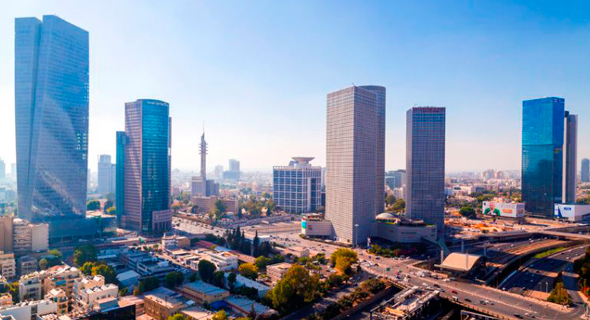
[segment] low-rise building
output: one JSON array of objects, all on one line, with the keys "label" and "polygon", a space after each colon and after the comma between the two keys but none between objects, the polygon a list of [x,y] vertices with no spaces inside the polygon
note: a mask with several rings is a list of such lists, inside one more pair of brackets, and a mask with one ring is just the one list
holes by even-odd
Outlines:
[{"label": "low-rise building", "polygon": [[163,249],[168,251],[178,249],[185,249],[190,248],[190,240],[188,237],[175,235],[164,235],[166,236],[162,237],[161,244]]},{"label": "low-rise building", "polygon": [[31,256],[24,256],[20,258],[19,259],[19,269],[19,273],[20,275],[24,275],[36,272],[38,268],[38,263],[37,259]]},{"label": "low-rise building", "polygon": [[280,254],[282,255],[286,255],[290,254],[298,258],[304,257],[308,257],[310,256],[310,252],[308,248],[303,247],[299,246],[292,246],[294,247],[289,247],[280,249]]},{"label": "low-rise building", "polygon": [[[256,289],[258,292],[258,296],[261,298],[265,296],[266,294],[270,289],[271,288],[261,283],[238,274],[236,274],[236,281],[234,285],[235,288],[245,287],[253,289]],[[226,272],[224,275],[226,280],[227,287],[229,287],[228,278],[230,274]]]},{"label": "low-rise building", "polygon": [[156,259],[142,261],[137,263],[137,272],[144,277],[156,277],[162,280],[169,272],[175,271],[174,267],[171,266],[168,261]]},{"label": "low-rise building", "polygon": [[193,306],[185,309],[181,311],[181,312],[187,320],[209,320],[213,318],[214,314],[214,313],[201,307],[197,306]]},{"label": "low-rise building", "polygon": [[57,312],[57,305],[55,302],[47,300],[38,300],[36,301],[29,301],[21,302],[12,306],[0,309],[0,315],[7,316],[13,316],[17,320],[24,320],[37,319],[37,316],[41,316]]},{"label": "low-rise building", "polygon": [[68,298],[65,293],[64,290],[60,289],[52,289],[45,295],[45,299],[48,300],[55,302],[57,305],[57,312],[59,315],[63,315],[67,313],[68,311]]},{"label": "low-rise building", "polygon": [[249,314],[253,310],[256,315],[267,317],[277,313],[276,311],[256,302],[241,296],[230,296],[224,300],[232,310],[234,312],[245,316]]},{"label": "low-rise building", "polygon": [[82,275],[80,271],[76,268],[65,265],[56,266],[49,269],[41,272],[41,274],[46,273],[49,275],[43,279],[43,292],[48,292],[53,289],[62,289],[65,293],[69,300],[72,296],[74,283],[82,279]]},{"label": "low-rise building", "polygon": [[42,252],[48,250],[49,238],[49,224],[30,224],[27,220],[16,218],[13,223],[13,251],[18,254],[34,252]]},{"label": "low-rise building", "polygon": [[8,253],[0,252],[0,271],[2,276],[9,279],[12,278],[16,277],[16,266],[15,262],[14,253]]},{"label": "low-rise building", "polygon": [[131,295],[130,296],[126,296],[122,297],[119,298],[119,304],[121,307],[125,307],[129,305],[134,305],[135,307],[135,312],[136,316],[139,316],[144,314],[145,312],[144,301],[145,300],[138,297]]},{"label": "low-rise building", "polygon": [[81,290],[78,294],[76,301],[76,306],[80,312],[87,313],[91,312],[92,310],[101,309],[100,306],[101,303],[107,301],[104,299],[118,299],[118,287],[114,284],[105,284],[107,285],[97,286]]},{"label": "low-rise building", "polygon": [[386,239],[392,242],[403,243],[418,243],[424,240],[436,241],[437,237],[437,229],[435,225],[425,223],[423,220],[414,220],[398,218],[389,213],[381,213],[376,217],[377,223],[377,233],[379,237]]},{"label": "low-rise building", "polygon": [[42,282],[40,277],[38,273],[33,273],[31,274],[23,275],[19,280],[19,301],[40,300],[42,296]]},{"label": "low-rise building", "polygon": [[277,282],[284,277],[287,272],[292,266],[292,264],[284,262],[274,264],[266,267],[266,273],[273,283]]},{"label": "low-rise building", "polygon": [[301,233],[306,236],[310,237],[319,238],[330,238],[333,233],[333,227],[331,221],[323,219],[321,215],[312,214],[303,217],[301,224]]},{"label": "low-rise building", "polygon": [[11,294],[9,293],[4,293],[0,295],[0,308],[13,305],[13,299]]},{"label": "low-rise building", "polygon": [[555,204],[554,216],[556,219],[560,219],[567,220],[573,222],[585,222],[590,221],[590,205],[572,204]]},{"label": "low-rise building", "polygon": [[205,259],[211,260],[209,261],[216,265],[218,271],[229,271],[237,269],[238,265],[238,257],[232,253],[226,252],[216,252],[212,251],[207,253]]},{"label": "low-rise building", "polygon": [[217,301],[220,301],[230,296],[228,291],[209,284],[200,280],[195,282],[184,284],[180,290],[185,297],[194,301],[200,304],[206,303],[210,304]]},{"label": "low-rise building", "polygon": [[238,199],[222,198],[214,196],[208,197],[204,197],[194,196],[191,201],[197,206],[197,213],[204,213],[213,212],[217,201],[221,201],[226,210],[226,212],[230,212],[237,213],[239,209]]},{"label": "low-rise building", "polygon": [[174,291],[161,287],[157,289],[146,293],[144,297],[145,314],[157,320],[167,320],[171,316],[179,312],[186,307],[183,298],[174,292]]}]

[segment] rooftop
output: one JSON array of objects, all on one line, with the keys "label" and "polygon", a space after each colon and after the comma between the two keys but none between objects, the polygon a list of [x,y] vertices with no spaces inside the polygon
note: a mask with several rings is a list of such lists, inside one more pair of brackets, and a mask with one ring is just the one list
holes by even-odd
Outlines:
[{"label": "rooftop", "polygon": [[207,295],[218,295],[227,292],[226,290],[222,289],[199,280],[199,281],[194,282],[190,283],[184,285],[184,287],[194,291],[200,292]]}]

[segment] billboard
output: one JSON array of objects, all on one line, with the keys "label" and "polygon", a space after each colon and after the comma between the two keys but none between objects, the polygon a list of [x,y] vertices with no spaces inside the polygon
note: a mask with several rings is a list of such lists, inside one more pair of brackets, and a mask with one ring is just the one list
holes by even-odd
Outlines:
[{"label": "billboard", "polygon": [[525,207],[524,203],[505,203],[488,201],[484,201],[482,207],[482,213],[487,216],[493,216],[513,218],[521,218],[525,216]]}]

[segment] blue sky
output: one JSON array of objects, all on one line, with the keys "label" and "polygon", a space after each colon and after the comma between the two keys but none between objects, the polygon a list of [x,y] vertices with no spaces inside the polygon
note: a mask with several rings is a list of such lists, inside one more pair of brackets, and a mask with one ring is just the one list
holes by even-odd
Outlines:
[{"label": "blue sky", "polygon": [[155,98],[170,102],[173,121],[173,168],[197,170],[198,166],[198,141],[204,121],[209,145],[209,170],[218,163],[227,167],[228,158],[240,159],[245,170],[271,170],[272,165],[286,164],[292,155],[316,156],[315,164],[325,163],[326,93],[352,85],[376,84],[387,87],[387,114],[386,169],[405,168],[405,111],[414,105],[447,106],[447,171],[520,168],[521,100],[549,96],[565,97],[567,109],[580,115],[579,159],[590,155],[590,2],[521,1],[212,1],[20,1],[3,2],[0,20],[0,157],[14,163],[14,17],[55,14],[90,32],[90,169],[96,170],[97,155],[115,153],[115,131],[124,129],[124,103],[140,98]]}]

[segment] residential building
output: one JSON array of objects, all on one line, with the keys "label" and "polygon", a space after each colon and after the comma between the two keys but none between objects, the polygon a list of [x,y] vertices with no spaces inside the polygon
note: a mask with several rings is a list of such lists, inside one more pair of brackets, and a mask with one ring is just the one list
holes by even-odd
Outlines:
[{"label": "residential building", "polygon": [[[156,320],[167,320],[171,316],[179,312],[187,306],[182,302],[184,301],[175,296],[174,292],[161,287],[161,288],[148,293],[144,296],[145,313],[150,316]],[[166,289],[165,293],[162,289]]]},{"label": "residential building", "polygon": [[24,256],[18,259],[19,263],[17,264],[19,265],[18,272],[20,276],[25,275],[31,273],[33,273],[37,271],[38,264],[38,260],[32,256]]},{"label": "residential building", "polygon": [[[236,280],[234,284],[235,288],[245,287],[247,288],[256,289],[260,298],[263,298],[270,289],[271,288],[261,283],[251,279],[245,277],[239,274],[236,274]],[[224,273],[225,279],[226,287],[229,287],[228,278],[230,274],[229,272]]]},{"label": "residential building", "polygon": [[42,22],[36,18],[16,18],[15,23],[15,102],[18,208],[18,216],[33,223],[48,222],[57,225],[85,217],[86,208],[88,160],[89,78],[89,37],[88,32],[54,15],[45,15]]},{"label": "residential building", "polygon": [[65,265],[60,266],[56,266],[42,272],[46,274],[43,280],[43,292],[47,293],[54,289],[62,289],[65,293],[68,299],[72,299],[74,283],[82,279],[82,275],[80,271],[76,268]]},{"label": "residential building", "polygon": [[526,210],[535,215],[551,217],[555,203],[562,203],[563,162],[564,122],[565,112],[564,99],[554,97],[523,101],[522,161],[522,198],[526,205]]},{"label": "residential building", "polygon": [[102,285],[89,288],[81,290],[76,298],[76,306],[78,311],[84,313],[88,313],[97,308],[98,304],[105,299],[118,299],[118,286],[114,284],[104,284]]},{"label": "residential building", "polygon": [[564,131],[563,158],[563,175],[562,198],[562,202],[572,204],[576,202],[577,172],[577,146],[578,124],[578,116],[570,113],[566,110],[564,120]]},{"label": "residential building", "polygon": [[444,193],[445,157],[445,135],[446,109],[439,107],[413,107],[407,111],[406,136],[406,216],[414,220],[422,220],[427,223],[436,225],[440,237],[444,235],[443,229],[444,225],[444,205],[445,197]]},{"label": "residential building", "polygon": [[309,162],[315,158],[312,157],[293,157],[288,166],[277,166],[273,167],[273,200],[276,206],[289,213],[293,213],[298,214],[312,212],[318,210],[321,205],[321,190],[322,168],[318,166],[312,166]]},{"label": "residential building", "polygon": [[68,298],[66,295],[65,291],[61,289],[52,289],[45,295],[45,299],[51,301],[55,302],[57,305],[57,314],[62,315],[68,313]]},{"label": "residential building", "polygon": [[586,183],[590,182],[590,159],[589,159],[586,158],[582,160],[581,167],[581,182]]},{"label": "residential building", "polygon": [[114,194],[116,189],[116,165],[111,163],[111,155],[100,155],[98,165],[98,193],[104,197],[110,194]]},{"label": "residential building", "polygon": [[16,265],[14,255],[14,253],[5,253],[0,251],[0,270],[2,277],[10,279],[16,277]]},{"label": "residential building", "polygon": [[34,273],[30,274],[22,275],[19,281],[19,301],[34,300],[40,300],[42,296],[43,290],[42,283],[42,279],[38,273]]},{"label": "residential building", "polygon": [[0,251],[7,252],[13,252],[13,217],[8,215],[0,216]]},{"label": "residential building", "polygon": [[57,305],[54,301],[46,300],[28,301],[21,302],[12,306],[0,309],[0,316],[13,316],[17,320],[40,319],[41,316],[56,313],[57,311]]},{"label": "residential building", "polygon": [[124,165],[124,184],[123,203],[124,209],[120,218],[121,226],[124,228],[147,233],[163,233],[171,228],[170,191],[171,180],[170,173],[171,120],[169,116],[169,104],[163,101],[143,99],[125,104],[125,143],[123,147],[125,156]]},{"label": "residential building", "polygon": [[216,265],[217,271],[229,271],[234,270],[238,268],[238,256],[232,253],[228,252],[218,252],[212,251],[207,253],[204,259],[208,260]]},{"label": "residential building", "polygon": [[157,259],[152,259],[148,260],[144,260],[137,263],[137,267],[136,271],[144,277],[156,277],[163,280],[166,275],[171,272],[176,270],[174,267],[170,265],[168,261],[161,260]]},{"label": "residential building", "polygon": [[13,299],[11,294],[7,292],[0,295],[0,308],[3,308],[7,306],[12,306],[13,304]]},{"label": "residential building", "polygon": [[266,273],[273,283],[277,282],[285,276],[287,272],[292,266],[292,264],[284,262],[280,263],[274,264],[266,266]]},{"label": "residential building", "polygon": [[47,251],[49,244],[49,224],[32,224],[25,220],[16,218],[13,222],[13,249],[16,254],[25,254],[33,252],[38,252]]},{"label": "residential building", "polygon": [[375,216],[382,211],[384,203],[384,167],[385,107],[385,88],[376,86],[354,86],[327,94],[327,150],[326,183],[326,219],[332,222],[334,230],[334,236],[336,240],[349,243],[365,242],[374,231],[375,221]]},{"label": "residential building", "polygon": [[199,304],[203,304],[206,303],[210,304],[215,302],[220,301],[226,298],[230,295],[229,291],[225,290],[199,280],[199,281],[188,283],[183,285],[180,291],[186,298],[194,301]]}]

